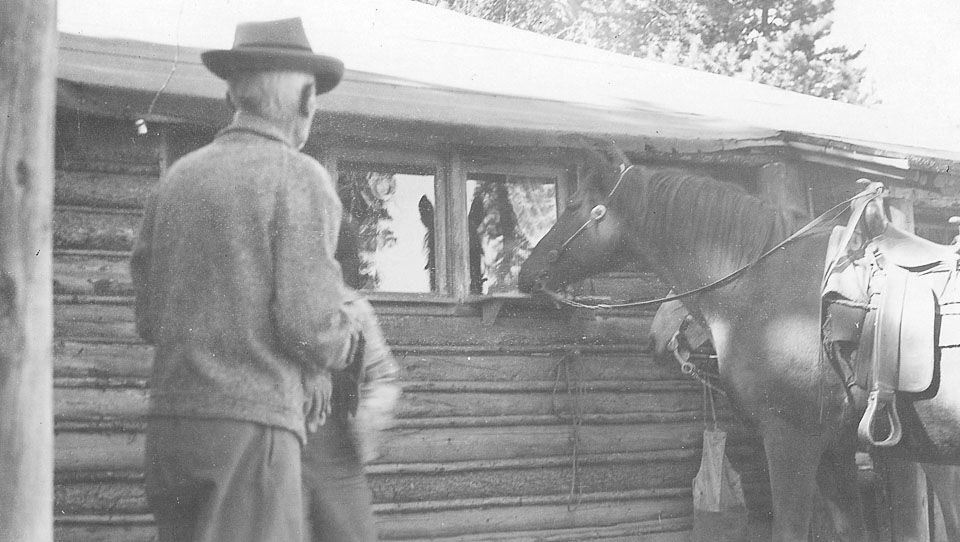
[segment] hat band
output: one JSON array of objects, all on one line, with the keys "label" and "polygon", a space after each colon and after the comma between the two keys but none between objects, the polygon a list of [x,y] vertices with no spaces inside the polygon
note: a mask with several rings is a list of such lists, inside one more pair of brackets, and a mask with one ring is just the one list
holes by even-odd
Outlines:
[{"label": "hat band", "polygon": [[282,44],[266,42],[256,42],[252,43],[246,43],[234,46],[234,50],[241,50],[247,48],[264,48],[271,49],[294,50],[313,52],[311,48],[292,44]]}]

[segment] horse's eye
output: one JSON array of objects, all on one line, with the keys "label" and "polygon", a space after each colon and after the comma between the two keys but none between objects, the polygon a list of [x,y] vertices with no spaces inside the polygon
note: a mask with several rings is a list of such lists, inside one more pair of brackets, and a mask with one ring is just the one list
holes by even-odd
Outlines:
[{"label": "horse's eye", "polygon": [[582,204],[581,200],[577,199],[572,199],[567,202],[567,207],[566,205],[567,210],[575,210],[579,208]]}]

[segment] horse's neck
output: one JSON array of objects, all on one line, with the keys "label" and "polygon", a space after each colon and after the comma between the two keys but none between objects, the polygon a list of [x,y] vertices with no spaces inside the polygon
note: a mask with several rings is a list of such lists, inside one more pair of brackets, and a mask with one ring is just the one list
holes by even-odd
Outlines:
[{"label": "horse's neck", "polygon": [[[716,283],[752,264],[774,245],[786,237],[787,226],[779,217],[772,222],[763,226],[761,234],[748,247],[736,242],[710,242],[704,238],[690,237],[685,240],[663,235],[648,241],[653,246],[633,247],[637,254],[643,254],[661,280],[679,293],[707,287],[709,291],[699,297],[705,313],[714,312],[709,305],[736,306],[742,304],[746,289],[753,286],[748,282],[738,279],[720,288],[710,288]],[[642,236],[636,236],[639,244]]]},{"label": "horse's neck", "polygon": [[709,247],[702,244],[692,244],[688,246],[659,246],[645,253],[655,255],[647,258],[660,278],[678,292],[688,291],[708,286],[735,272],[755,258],[753,254],[746,257],[742,255],[734,255],[720,247]]}]

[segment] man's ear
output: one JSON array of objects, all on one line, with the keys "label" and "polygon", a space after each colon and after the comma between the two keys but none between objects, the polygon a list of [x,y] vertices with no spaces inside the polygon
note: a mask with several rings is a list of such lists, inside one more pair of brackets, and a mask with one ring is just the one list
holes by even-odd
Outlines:
[{"label": "man's ear", "polygon": [[305,85],[301,91],[300,102],[300,112],[301,116],[306,117],[310,116],[314,111],[316,104],[316,98],[314,85],[313,83]]}]

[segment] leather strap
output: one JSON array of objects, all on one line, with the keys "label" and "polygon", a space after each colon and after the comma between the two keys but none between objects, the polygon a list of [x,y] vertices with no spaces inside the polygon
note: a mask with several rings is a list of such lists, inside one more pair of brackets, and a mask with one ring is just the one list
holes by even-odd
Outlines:
[{"label": "leather strap", "polygon": [[[885,321],[901,321],[906,291],[907,272],[897,266],[888,266],[885,270],[887,276],[883,283],[884,292],[877,311],[872,358],[872,367],[873,381],[865,413],[858,427],[858,436],[865,442],[880,447],[888,447],[896,445],[902,437],[902,428],[896,407],[896,392],[899,376],[900,363],[899,356],[899,327],[895,328],[880,325]],[[884,436],[876,432],[879,415],[886,415],[888,427]]]}]

